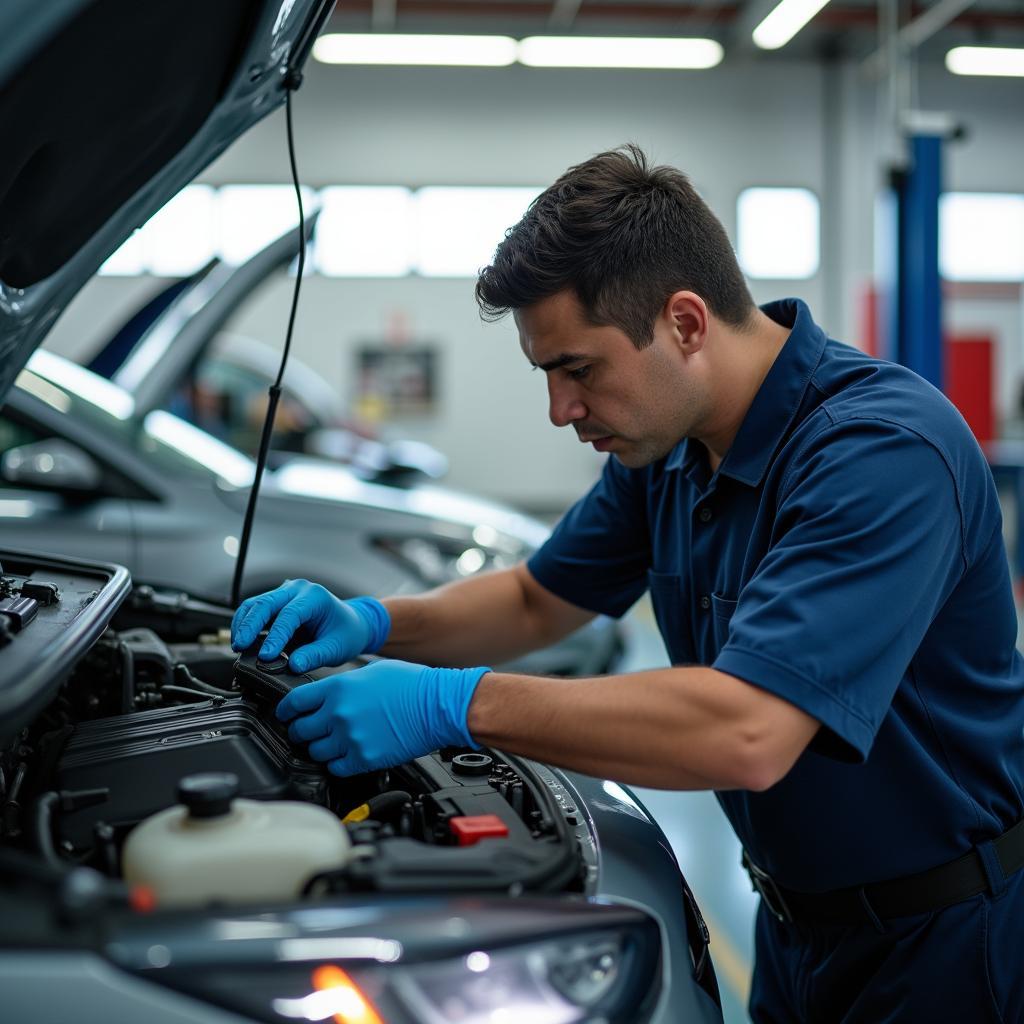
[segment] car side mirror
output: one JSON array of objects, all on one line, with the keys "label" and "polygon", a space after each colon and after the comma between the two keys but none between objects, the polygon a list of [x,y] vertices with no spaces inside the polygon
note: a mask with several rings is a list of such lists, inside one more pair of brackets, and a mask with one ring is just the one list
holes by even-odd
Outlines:
[{"label": "car side mirror", "polygon": [[27,488],[72,493],[79,496],[97,491],[102,481],[102,469],[89,454],[73,444],[57,437],[8,449],[0,459],[0,477],[9,484]]}]

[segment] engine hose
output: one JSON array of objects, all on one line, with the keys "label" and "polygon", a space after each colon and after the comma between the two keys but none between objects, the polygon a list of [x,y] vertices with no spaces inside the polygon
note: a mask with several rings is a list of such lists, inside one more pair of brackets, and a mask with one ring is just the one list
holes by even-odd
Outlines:
[{"label": "engine hose", "polygon": [[237,692],[219,688],[196,677],[184,663],[179,663],[174,666],[175,676],[181,676],[189,688],[200,691],[209,696],[216,696],[225,698],[238,697]]},{"label": "engine hose", "polygon": [[27,771],[27,763],[19,762],[12,782],[3,805],[3,830],[5,834],[15,833],[19,829],[21,813],[20,793]]},{"label": "engine hose", "polygon": [[134,656],[130,646],[126,643],[122,642],[120,646],[122,671],[121,686],[121,714],[128,714],[134,711]]},{"label": "engine hose", "polygon": [[47,863],[55,867],[61,868],[66,866],[57,854],[53,841],[52,832],[52,810],[59,800],[59,794],[53,790],[39,796],[34,809],[34,837],[37,850]]},{"label": "engine hose", "polygon": [[349,824],[369,819],[378,820],[385,820],[401,813],[405,806],[411,803],[412,799],[409,793],[402,791],[390,791],[376,795],[365,803],[349,812],[342,819],[344,823]]}]

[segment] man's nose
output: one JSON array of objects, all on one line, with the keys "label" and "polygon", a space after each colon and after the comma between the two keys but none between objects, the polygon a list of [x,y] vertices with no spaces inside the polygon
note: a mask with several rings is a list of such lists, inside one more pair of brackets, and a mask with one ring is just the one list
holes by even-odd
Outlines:
[{"label": "man's nose", "polygon": [[574,389],[554,380],[549,376],[548,380],[549,402],[549,419],[557,427],[567,426],[576,421],[585,419],[588,411],[585,405],[575,394]]}]

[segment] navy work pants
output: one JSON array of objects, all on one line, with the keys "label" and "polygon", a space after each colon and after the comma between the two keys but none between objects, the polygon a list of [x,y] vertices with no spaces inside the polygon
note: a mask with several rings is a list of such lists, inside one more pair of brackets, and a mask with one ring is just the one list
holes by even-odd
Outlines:
[{"label": "navy work pants", "polygon": [[938,911],[884,922],[884,933],[871,926],[796,925],[780,922],[761,904],[756,923],[756,960],[749,1012],[755,1024],[943,1024],[1021,1024],[1024,1020],[1024,869],[1007,879],[1005,888],[996,896],[986,893]]}]

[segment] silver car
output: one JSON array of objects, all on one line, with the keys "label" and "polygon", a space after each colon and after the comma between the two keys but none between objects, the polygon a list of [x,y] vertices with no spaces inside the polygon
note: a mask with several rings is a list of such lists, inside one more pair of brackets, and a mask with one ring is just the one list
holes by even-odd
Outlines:
[{"label": "silver car", "polygon": [[[126,565],[138,582],[184,591],[207,600],[227,603],[254,463],[248,456],[159,407],[137,414],[133,396],[116,385],[53,353],[38,351],[17,379],[0,414],[0,527],[6,540],[27,548],[105,559]],[[548,533],[544,525],[503,506],[441,487],[423,476],[403,487],[366,480],[356,469],[322,459],[296,457],[264,477],[244,581],[245,594],[258,593],[294,576],[314,579],[341,596],[411,593],[461,577],[509,565],[530,554]],[[517,667],[546,674],[585,675],[612,671],[623,644],[618,625],[603,617],[555,646],[524,658]]]}]

